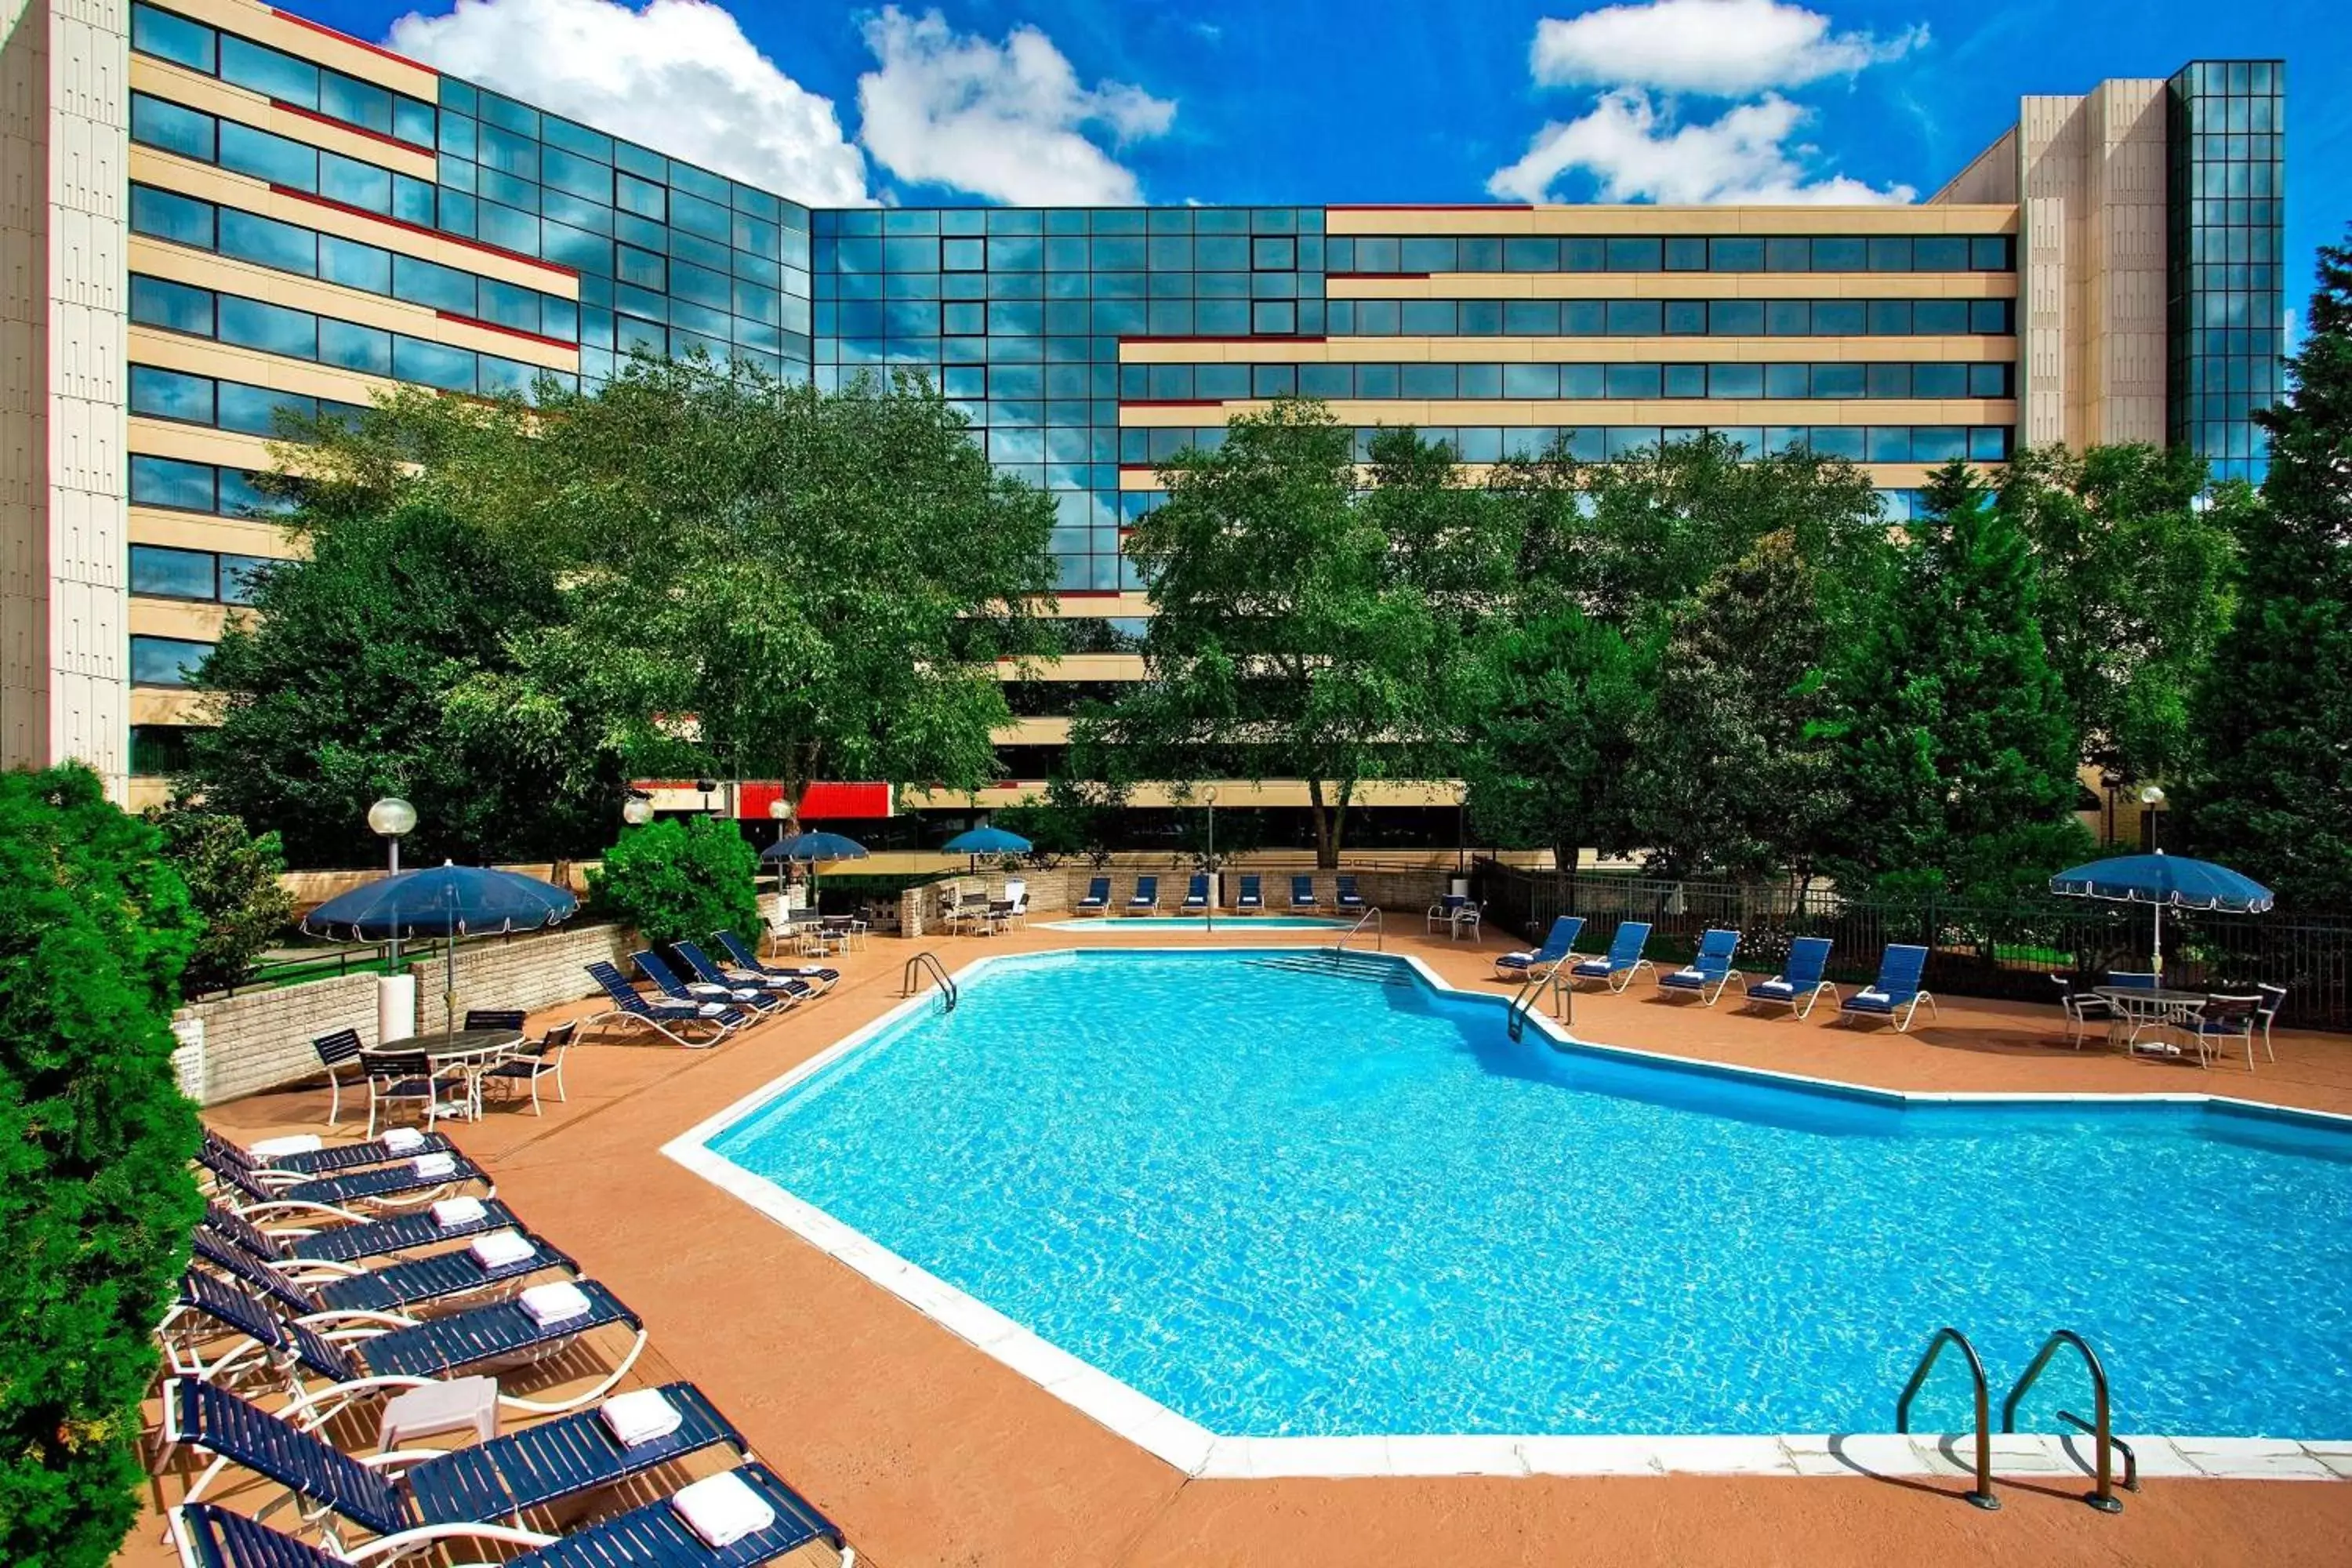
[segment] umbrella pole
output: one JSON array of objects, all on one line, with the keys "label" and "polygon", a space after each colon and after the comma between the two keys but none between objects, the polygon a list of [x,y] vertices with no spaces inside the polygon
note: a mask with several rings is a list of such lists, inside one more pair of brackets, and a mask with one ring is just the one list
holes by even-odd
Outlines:
[{"label": "umbrella pole", "polygon": [[449,913],[448,929],[445,948],[445,1039],[454,1034],[454,953],[456,931],[455,906],[453,898]]},{"label": "umbrella pole", "polygon": [[2152,959],[2152,971],[2157,975],[2159,987],[2162,982],[2163,961],[2161,948],[2163,904],[2159,901],[2154,907],[2154,917]]}]

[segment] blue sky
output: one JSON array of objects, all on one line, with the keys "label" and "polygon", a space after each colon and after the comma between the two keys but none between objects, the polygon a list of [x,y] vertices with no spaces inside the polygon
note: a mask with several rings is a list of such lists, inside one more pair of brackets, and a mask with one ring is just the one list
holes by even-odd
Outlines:
[{"label": "blue sky", "polygon": [[887,6],[604,0],[291,0],[317,20],[814,202],[1474,202],[1496,199],[1896,199],[1930,193],[2012,121],[2020,94],[2082,91],[2103,76],[2165,76],[2191,57],[2284,58],[2288,63],[2290,300],[2307,292],[2312,251],[2352,217],[2352,23],[2323,0],[2219,6],[2178,1],[2041,0],[1990,5],[1934,0],[1659,0],[1610,6],[1498,0],[947,0]]}]

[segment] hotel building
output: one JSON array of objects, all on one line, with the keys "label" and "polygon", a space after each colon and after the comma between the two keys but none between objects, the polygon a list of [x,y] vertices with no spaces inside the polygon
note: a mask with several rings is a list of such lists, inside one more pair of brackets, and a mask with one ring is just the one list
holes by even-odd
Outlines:
[{"label": "hotel building", "polygon": [[[1155,461],[1220,435],[1227,416],[1284,392],[1319,396],[1362,431],[1407,421],[1452,440],[1474,466],[1566,431],[1580,454],[1600,459],[1706,428],[1764,451],[1796,442],[1863,463],[1899,521],[1931,467],[1955,457],[1997,466],[2021,444],[2187,443],[2223,475],[2259,476],[2263,451],[2248,414],[2278,395],[2282,344],[2283,67],[2275,61],[2192,61],[2167,79],[2125,79],[2021,101],[2016,124],[1931,198],[1911,206],[1426,205],[1129,208],[811,208],[246,0],[6,0],[5,179],[0,179],[0,763],[86,759],[131,804],[156,800],[200,701],[183,683],[261,571],[292,549],[253,487],[278,409],[334,410],[402,381],[471,395],[528,388],[542,373],[594,384],[633,349],[738,356],[825,387],[888,365],[920,367],[968,412],[992,460],[1051,491],[1070,657],[1012,689],[998,805],[1034,792],[1066,740],[1071,700],[1141,673],[1132,641],[1146,610],[1119,531],[1154,500]],[[1447,786],[1372,785],[1368,818],[1454,799]],[[1228,787],[1228,805],[1297,805],[1301,784]]]}]

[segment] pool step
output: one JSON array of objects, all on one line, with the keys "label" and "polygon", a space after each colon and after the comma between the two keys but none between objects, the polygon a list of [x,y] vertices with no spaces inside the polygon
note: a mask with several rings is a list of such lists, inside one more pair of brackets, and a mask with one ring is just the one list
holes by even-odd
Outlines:
[{"label": "pool step", "polygon": [[1393,986],[1408,986],[1412,983],[1402,966],[1379,959],[1345,953],[1295,952],[1251,960],[1254,966],[1333,977],[1365,980]]}]

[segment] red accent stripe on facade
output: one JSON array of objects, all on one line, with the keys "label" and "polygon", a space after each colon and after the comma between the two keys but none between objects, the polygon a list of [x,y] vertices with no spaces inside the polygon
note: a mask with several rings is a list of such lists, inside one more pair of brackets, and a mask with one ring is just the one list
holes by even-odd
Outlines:
[{"label": "red accent stripe on facade", "polygon": [[442,321],[511,336],[576,353],[580,344],[443,310],[435,310],[436,317]]},{"label": "red accent stripe on facade", "polygon": [[1326,212],[1524,212],[1536,210],[1531,204],[1473,203],[1392,203],[1389,204],[1325,204]]},{"label": "red accent stripe on facade", "polygon": [[576,281],[580,275],[575,269],[485,242],[430,228],[409,221],[274,183],[268,186],[272,193],[387,225],[396,228],[534,267]]},{"label": "red accent stripe on facade", "polygon": [[434,150],[404,141],[397,137],[356,125],[281,100],[270,99],[270,103],[276,110],[411,153],[433,157]]},{"label": "red accent stripe on facade", "polygon": [[438,78],[437,70],[423,63],[306,17],[280,8],[271,7],[271,14],[285,21],[356,47],[380,57]]}]

